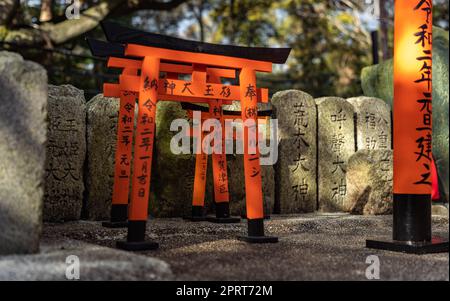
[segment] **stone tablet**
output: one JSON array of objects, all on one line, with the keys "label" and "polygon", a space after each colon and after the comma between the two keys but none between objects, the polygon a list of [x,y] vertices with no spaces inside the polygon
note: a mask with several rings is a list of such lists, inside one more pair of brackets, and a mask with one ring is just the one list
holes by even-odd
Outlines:
[{"label": "stone tablet", "polygon": [[58,86],[49,85],[48,94],[48,133],[46,149],[46,167],[45,184],[44,207],[43,213],[44,221],[55,222],[75,220],[80,219],[83,202],[84,184],[83,171],[86,152],[86,105],[83,92],[70,85]]},{"label": "stone tablet", "polygon": [[347,193],[344,204],[344,210],[353,214],[376,215],[392,213],[393,173],[393,165],[392,150],[360,150],[349,158],[346,177],[347,181]]},{"label": "stone tablet", "polygon": [[44,171],[45,145],[47,130],[46,116],[47,112],[47,77],[45,69],[35,63],[26,61],[18,54],[0,51],[0,183],[0,254],[17,254],[38,252],[39,248],[39,240],[42,224],[42,208],[44,192]]},{"label": "stone tablet", "polygon": [[117,124],[119,105],[119,99],[104,97],[101,93],[90,100],[87,104],[87,162],[86,185],[85,217],[92,220],[102,220],[109,219],[112,199],[112,192],[114,180],[114,167],[117,132]]},{"label": "stone tablet", "polygon": [[317,99],[316,100],[318,112],[318,200],[320,210],[324,212],[331,212],[342,211],[345,197],[347,193],[346,173],[348,160],[355,151],[354,112],[353,106],[344,99],[336,97],[326,97]]},{"label": "stone tablet", "polygon": [[317,162],[317,112],[316,105],[312,96],[304,92],[295,90],[289,90],[276,93],[273,97],[271,101],[275,110],[276,117],[278,120],[278,160],[275,166],[276,178],[276,201],[277,211],[284,213],[314,212],[317,208],[317,174],[316,170]]},{"label": "stone tablet", "polygon": [[356,122],[357,150],[368,149],[366,150],[387,149],[391,149],[392,145],[391,124],[392,126],[391,110],[390,106],[384,101],[378,98],[361,96],[347,99],[355,108],[356,116]]}]

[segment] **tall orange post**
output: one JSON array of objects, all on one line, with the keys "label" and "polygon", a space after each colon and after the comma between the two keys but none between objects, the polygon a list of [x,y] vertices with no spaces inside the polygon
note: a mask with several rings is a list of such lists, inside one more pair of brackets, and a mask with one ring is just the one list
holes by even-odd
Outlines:
[{"label": "tall orange post", "polygon": [[432,131],[432,0],[395,0],[394,40],[394,101],[393,136],[394,140],[393,219],[393,241],[388,242],[368,240],[366,244],[368,248],[373,248],[412,253],[448,252],[448,243],[438,238],[432,238],[431,224],[432,158],[431,142]]},{"label": "tall orange post", "polygon": [[[202,221],[206,220],[204,213],[205,194],[207,173],[208,155],[201,151],[196,154],[195,174],[193,191],[192,210],[192,215],[184,218],[194,221]],[[196,133],[193,134],[197,141],[197,146],[202,150],[203,132],[201,129],[201,118],[200,121],[200,137],[195,136]]]},{"label": "tall orange post", "polygon": [[240,84],[241,117],[243,122],[244,138],[244,167],[246,200],[246,207],[248,226],[248,236],[242,236],[241,239],[251,243],[273,243],[278,242],[278,237],[265,236],[264,229],[264,217],[262,189],[261,170],[258,145],[257,106],[256,79],[255,70],[248,68],[242,68],[239,78]]},{"label": "tall orange post", "polygon": [[[216,217],[209,217],[208,221],[219,223],[239,223],[241,218],[230,216],[228,180],[227,163],[227,157],[226,159],[224,140],[225,142],[224,131],[224,122],[222,108],[222,100],[216,100],[209,103],[209,109],[210,117],[219,120],[222,128],[221,137],[216,137],[215,141],[220,140],[222,143],[220,153],[213,152],[212,155],[213,179],[215,207],[216,213]],[[220,82],[219,78],[215,78],[213,82]]]},{"label": "tall orange post", "polygon": [[129,216],[127,240],[117,242],[117,247],[126,250],[146,250],[158,248],[158,243],[145,240],[146,224],[148,216],[148,206],[151,175],[151,169],[155,129],[155,124],[156,108],[158,96],[158,85],[160,62],[160,58],[146,56],[143,60],[141,71],[139,90],[138,113],[135,142],[131,196],[131,200],[129,208]]},{"label": "tall orange post", "polygon": [[[114,171],[114,182],[110,217],[110,221],[103,222],[102,225],[109,228],[120,228],[127,227],[128,211],[128,202],[130,181],[130,177],[132,157],[132,145],[134,130],[135,106],[137,94],[133,92],[123,90],[123,85],[121,85],[120,94],[119,113],[118,118],[116,147]],[[133,75],[137,73],[136,69],[125,68],[122,74]]]}]

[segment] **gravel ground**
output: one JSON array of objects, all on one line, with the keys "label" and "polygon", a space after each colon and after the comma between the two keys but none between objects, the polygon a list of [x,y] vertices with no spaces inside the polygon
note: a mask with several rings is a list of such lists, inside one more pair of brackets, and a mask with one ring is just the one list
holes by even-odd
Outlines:
[{"label": "gravel ground", "polygon": [[[246,221],[236,224],[213,224],[206,222],[193,223],[177,219],[151,219],[148,224],[148,238],[160,242],[160,248],[155,251],[139,252],[136,256],[141,255],[155,257],[168,263],[176,280],[366,280],[367,256],[376,254],[380,261],[380,280],[449,280],[449,254],[411,255],[385,251],[365,249],[366,238],[391,239],[392,216],[354,216],[343,214],[306,214],[301,215],[272,216],[266,223],[266,233],[278,236],[280,241],[276,244],[251,245],[237,240],[235,236],[246,233]],[[100,222],[81,221],[62,224],[45,224],[43,235],[44,241],[55,241],[67,239],[78,240],[107,247],[114,247],[115,241],[123,239],[126,235],[126,229],[103,229]],[[442,236],[448,239],[448,217],[433,216],[433,234]]]}]

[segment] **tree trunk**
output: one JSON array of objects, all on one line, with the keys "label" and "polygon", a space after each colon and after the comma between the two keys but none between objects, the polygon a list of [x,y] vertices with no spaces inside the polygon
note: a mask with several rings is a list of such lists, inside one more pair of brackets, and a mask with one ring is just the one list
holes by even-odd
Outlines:
[{"label": "tree trunk", "polygon": [[388,22],[389,16],[386,8],[387,2],[386,0],[380,0],[380,35],[381,46],[382,56],[383,60],[388,60],[391,56],[388,45]]}]

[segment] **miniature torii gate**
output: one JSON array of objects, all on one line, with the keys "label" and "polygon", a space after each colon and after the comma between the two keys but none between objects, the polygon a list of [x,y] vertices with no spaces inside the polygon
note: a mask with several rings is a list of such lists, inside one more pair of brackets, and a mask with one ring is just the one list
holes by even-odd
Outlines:
[{"label": "miniature torii gate", "polygon": [[[128,211],[128,231],[127,240],[117,242],[117,247],[128,250],[139,250],[154,249],[158,247],[157,243],[145,240],[146,223],[148,216],[148,207],[155,124],[156,104],[158,100],[164,100],[205,103],[214,98],[228,103],[232,100],[240,100],[242,109],[241,117],[244,122],[251,118],[256,126],[258,90],[256,88],[256,72],[272,72],[272,63],[284,63],[291,49],[250,48],[209,44],[187,41],[130,29],[111,23],[101,23],[108,41],[125,44],[125,56],[131,58],[139,58],[143,60],[126,61],[116,58],[111,58],[108,63],[109,67],[124,68],[118,84],[105,84],[104,95],[120,96],[122,104],[127,105],[120,108],[119,117],[132,117],[134,100],[137,94],[138,100],[138,112],[136,129],[131,196]],[[276,242],[278,238],[264,236],[262,188],[258,148],[255,154],[249,154],[249,145],[257,146],[258,128],[254,127],[244,127],[244,163],[248,228],[248,235],[240,238],[252,243]],[[234,72],[239,71],[239,86],[221,84],[217,79],[221,77],[228,77],[230,70]],[[129,159],[126,169],[115,168],[115,186],[123,171],[129,175]],[[118,137],[132,130],[134,122],[132,118],[127,128],[118,128]],[[179,80],[177,74],[192,72],[192,81]],[[115,193],[124,197],[127,187],[114,188]],[[131,139],[125,148],[123,153],[131,153]],[[261,90],[261,100],[267,98],[267,90]],[[167,72],[167,78],[160,78],[160,72]],[[208,73],[214,76],[211,82],[206,79]],[[118,148],[116,158],[123,152]]]},{"label": "miniature torii gate", "polygon": [[[111,228],[128,227],[127,217],[130,165],[118,162],[129,162],[131,157],[131,146],[128,138],[133,135],[133,127],[125,124],[132,122],[134,115],[134,102],[138,95],[135,87],[129,87],[118,84],[104,84],[104,95],[108,97],[120,97],[120,107],[118,129],[117,148],[115,158],[115,166],[114,185],[111,210],[111,221],[103,222],[103,226]],[[108,67],[123,69],[122,75],[135,75],[143,62],[137,60],[124,58],[124,46],[116,43],[110,43],[92,39],[87,40],[93,54],[100,57],[108,57]],[[216,218],[208,217],[209,221],[220,223],[228,223],[239,222],[241,218],[230,217],[228,189],[218,189],[215,194],[216,205]],[[205,220],[204,216],[200,217],[204,202],[199,199],[204,200],[204,187],[199,186],[201,177],[197,172],[199,171],[198,164],[203,161],[203,154],[196,164],[196,173],[194,188],[194,199],[191,216],[185,218],[195,221]],[[223,178],[227,179],[227,164],[225,154],[218,154],[212,153],[215,179]],[[194,70],[188,66],[163,63],[161,67],[162,71],[168,72],[168,78],[177,79],[179,75],[192,74]],[[208,103],[210,108],[195,106],[196,109],[210,111],[213,118],[220,119],[221,105],[233,103],[229,100],[206,99],[202,101]],[[207,68],[207,77],[211,82],[220,83],[220,78],[235,78],[235,70],[223,70],[212,68]],[[267,89],[257,89],[257,102],[268,102]],[[229,118],[240,116],[241,112],[228,111]],[[182,102],[182,107],[190,103]],[[123,82],[123,78],[119,76],[119,81]],[[170,100],[180,101],[171,97]],[[262,112],[265,117],[267,112]],[[224,183],[229,182],[225,179]]]},{"label": "miniature torii gate", "polygon": [[[208,221],[220,223],[233,223],[241,221],[239,217],[231,217],[229,213],[229,203],[228,186],[227,165],[226,156],[220,159],[212,153],[213,175],[214,199],[216,207],[216,217],[206,217],[204,214],[206,179],[208,156],[205,152],[201,152],[196,155],[195,175],[193,191],[192,208],[192,215],[186,218],[193,221]],[[193,111],[197,111],[201,113],[201,117],[200,122],[211,118],[220,120],[223,130],[223,124],[225,119],[229,119],[234,120],[236,117],[241,115],[241,111],[231,111],[219,110],[213,105],[208,108],[188,103],[181,103],[183,109],[187,111],[190,118],[193,118]],[[258,121],[265,120],[272,114],[272,110],[267,110],[263,111],[258,111]],[[222,131],[222,148],[224,148],[225,142],[225,133]],[[233,132],[233,140],[242,139],[242,137],[238,137]],[[201,130],[199,140],[203,142],[203,132]],[[187,135],[195,136],[194,130]]]}]

